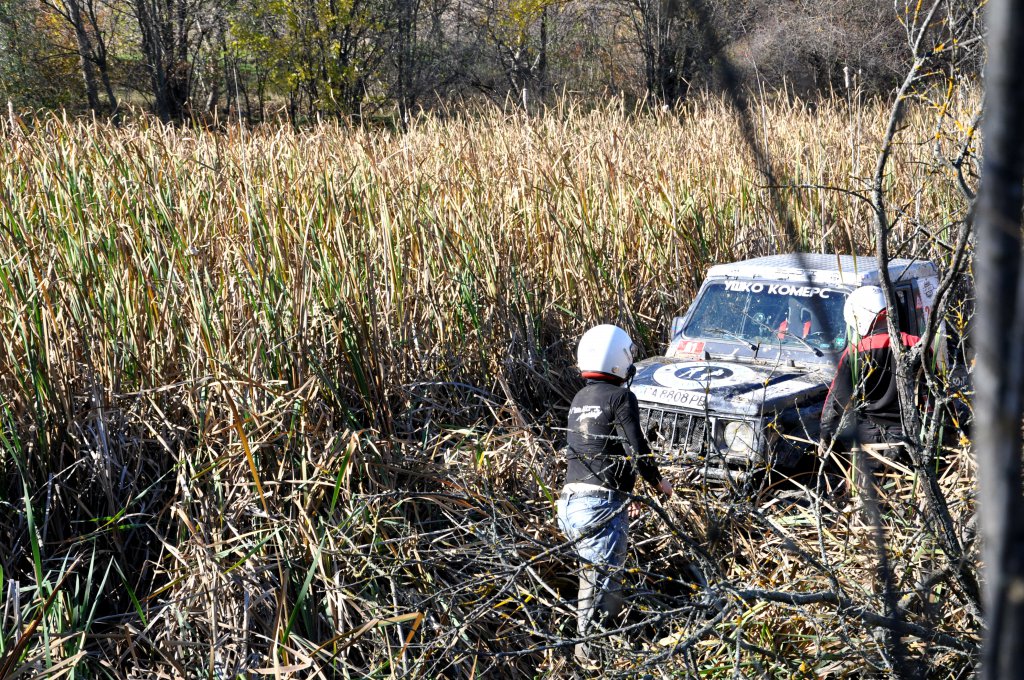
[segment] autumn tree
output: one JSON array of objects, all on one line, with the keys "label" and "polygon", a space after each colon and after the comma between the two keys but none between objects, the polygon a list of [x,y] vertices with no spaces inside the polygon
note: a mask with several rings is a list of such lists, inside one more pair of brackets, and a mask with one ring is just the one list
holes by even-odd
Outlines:
[{"label": "autumn tree", "polygon": [[385,60],[390,14],[388,4],[382,0],[354,0],[345,4],[329,0],[303,0],[299,2],[245,3],[245,10],[239,13],[232,24],[234,49],[248,60],[257,76],[261,109],[266,87],[272,87],[286,95],[290,117],[295,120],[302,108],[311,113],[321,112],[336,115],[358,114],[367,100],[380,96],[381,67]]},{"label": "autumn tree", "polygon": [[[109,18],[111,12],[100,4],[99,0],[43,0],[44,4],[65,21],[73,33],[88,106],[93,111],[100,111],[100,105],[98,88],[101,81],[108,101],[110,111],[117,111],[118,101],[112,84],[110,70],[111,62],[108,44],[112,28]],[[101,15],[106,15],[108,20],[104,22]]]},{"label": "autumn tree", "polygon": [[66,27],[56,16],[32,0],[9,0],[0,3],[0,96],[15,107],[74,107],[81,95],[81,80],[75,76],[80,70],[73,57],[75,53],[69,42]]}]

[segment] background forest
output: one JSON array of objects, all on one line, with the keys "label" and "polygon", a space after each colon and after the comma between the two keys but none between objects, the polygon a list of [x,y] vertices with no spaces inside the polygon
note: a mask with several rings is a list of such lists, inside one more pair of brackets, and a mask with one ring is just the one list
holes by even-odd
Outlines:
[{"label": "background forest", "polygon": [[[702,18],[689,3],[672,0],[232,0],[3,0],[0,4],[0,94],[17,109],[62,107],[108,113],[142,105],[166,120],[231,114],[252,122],[283,113],[296,122],[320,115],[395,116],[479,98],[532,106],[565,94],[588,101],[618,95],[630,100],[648,98],[672,105],[684,99],[693,87],[715,87],[714,63],[727,58],[751,86],[787,89],[801,96],[848,90],[853,84],[870,93],[890,93],[906,74],[911,61],[906,39],[922,8],[912,3],[871,0],[727,1],[710,3]],[[964,33],[963,21],[977,21],[967,3],[952,2],[938,18],[949,35]],[[979,63],[970,60],[957,68],[975,71]],[[714,25],[714,37],[701,27]]]}]

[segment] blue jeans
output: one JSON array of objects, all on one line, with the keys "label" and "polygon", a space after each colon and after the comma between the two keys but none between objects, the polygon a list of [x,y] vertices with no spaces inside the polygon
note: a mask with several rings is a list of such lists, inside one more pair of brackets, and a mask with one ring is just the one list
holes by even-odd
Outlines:
[{"label": "blue jeans", "polygon": [[567,500],[560,497],[557,502],[558,520],[561,530],[574,544],[574,548],[581,562],[579,593],[577,608],[578,632],[580,637],[588,636],[593,621],[605,625],[618,615],[622,605],[621,588],[621,570],[626,558],[629,526],[628,501],[614,501],[604,498],[570,496]]}]

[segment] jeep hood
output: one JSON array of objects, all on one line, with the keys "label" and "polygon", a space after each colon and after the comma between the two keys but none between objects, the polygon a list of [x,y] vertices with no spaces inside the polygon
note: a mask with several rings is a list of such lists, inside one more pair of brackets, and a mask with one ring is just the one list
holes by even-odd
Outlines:
[{"label": "jeep hood", "polygon": [[674,409],[709,411],[714,413],[754,417],[777,411],[810,398],[820,398],[827,391],[831,376],[830,369],[809,371],[781,365],[770,365],[709,360],[684,361],[657,356],[639,363],[631,388],[641,402],[654,403]]}]

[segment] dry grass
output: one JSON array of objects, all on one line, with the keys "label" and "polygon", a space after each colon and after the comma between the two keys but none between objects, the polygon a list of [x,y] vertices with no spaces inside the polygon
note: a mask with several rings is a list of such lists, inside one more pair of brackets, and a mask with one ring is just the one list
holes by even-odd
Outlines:
[{"label": "dry grass", "polygon": [[[0,141],[0,419],[0,653],[17,677],[247,677],[257,671],[292,677],[565,675],[565,662],[555,651],[570,632],[571,561],[554,524],[550,495],[559,483],[558,430],[576,381],[570,368],[573,338],[594,322],[619,322],[655,353],[669,319],[684,308],[710,263],[792,249],[865,251],[873,240],[867,207],[845,193],[783,189],[796,243],[779,222],[727,107],[709,98],[676,115],[627,113],[613,103],[590,113],[567,106],[533,119],[493,112],[447,120],[426,118],[404,134],[322,125],[302,132],[272,127],[210,131],[165,127],[143,120],[120,127],[51,118],[5,124]],[[632,627],[614,665],[624,673],[832,677],[871,674],[886,663],[872,632],[846,605],[879,613],[873,532],[851,527],[850,510],[841,504],[719,497],[683,484],[665,519],[649,514],[637,536]],[[882,103],[823,102],[815,111],[782,100],[762,102],[757,125],[785,183],[863,188],[888,110]],[[885,188],[901,218],[892,242],[899,252],[944,259],[943,238],[964,209],[951,177],[931,157],[934,143],[953,155],[974,101],[968,96],[937,112],[924,101],[909,113]],[[940,578],[925,601],[906,604],[909,618],[963,642],[966,653],[908,635],[911,655],[937,678],[970,669],[978,620]],[[893,477],[885,540],[906,594],[939,568],[927,518],[917,511],[914,478]],[[945,489],[966,524],[975,475],[963,453],[944,472]],[[742,594],[747,591],[815,592],[837,588],[846,603],[785,604]],[[708,590],[686,584],[693,560],[712,571]]]}]

